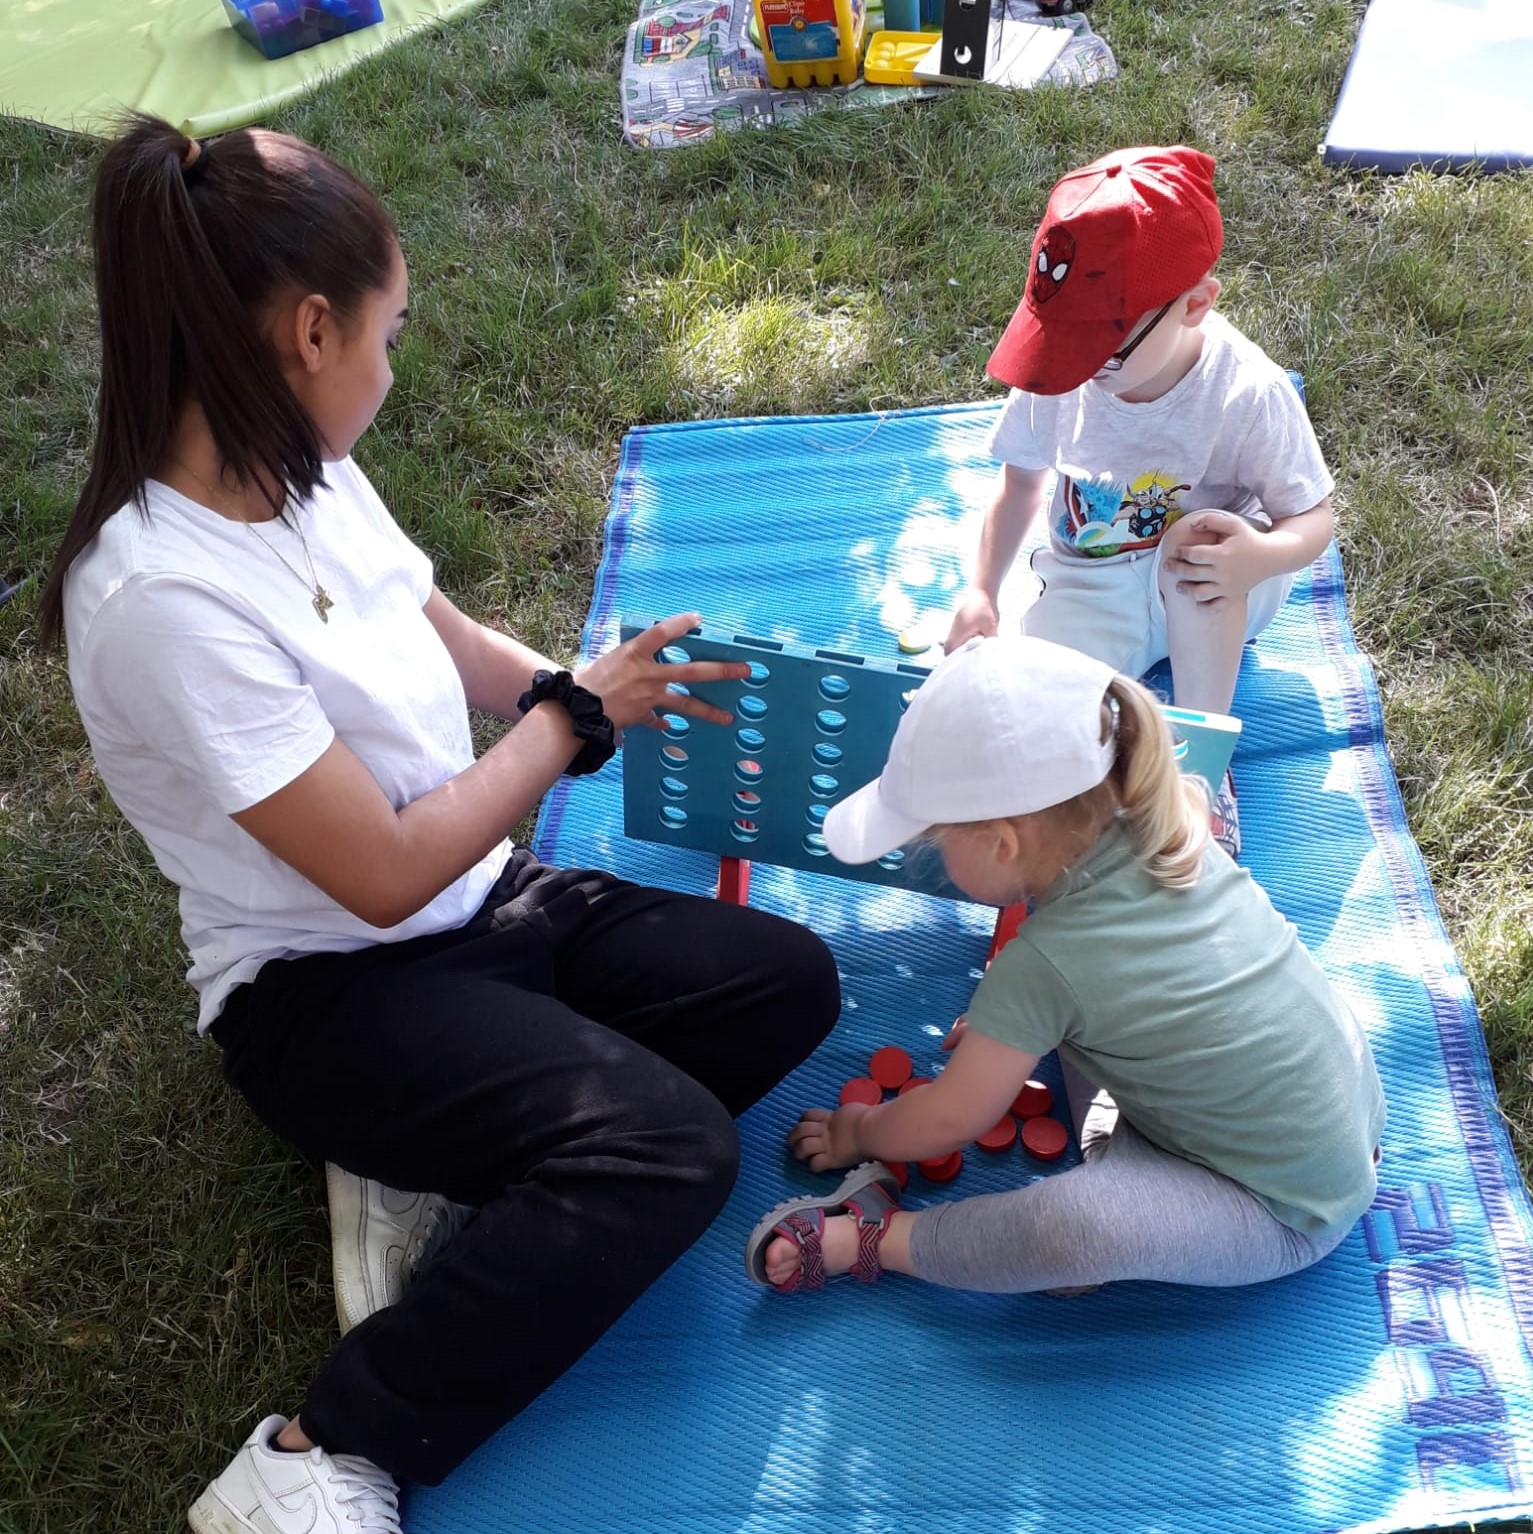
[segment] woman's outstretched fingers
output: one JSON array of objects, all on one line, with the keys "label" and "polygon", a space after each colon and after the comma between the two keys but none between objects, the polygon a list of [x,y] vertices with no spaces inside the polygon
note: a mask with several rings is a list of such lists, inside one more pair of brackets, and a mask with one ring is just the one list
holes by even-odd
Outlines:
[{"label": "woman's outstretched fingers", "polygon": [[[750,666],[745,662],[689,661],[677,664],[659,663],[664,673],[663,682],[668,692],[672,684],[686,685],[742,679],[750,674]],[[642,638],[652,643],[650,654],[653,659],[667,646],[682,638],[701,623],[701,615],[694,613],[676,615],[652,626]],[[665,706],[672,712],[690,715],[723,725],[732,724],[733,716],[725,710],[684,693],[670,693]]]},{"label": "woman's outstretched fingers", "polygon": [[745,662],[681,662],[673,664],[659,660],[660,653],[702,622],[697,613],[682,613],[661,621],[585,666],[577,679],[602,698],[605,711],[619,729],[635,724],[654,724],[657,713],[685,714],[722,725],[732,723],[732,714],[688,693],[673,691],[672,686],[742,679],[750,673]]}]

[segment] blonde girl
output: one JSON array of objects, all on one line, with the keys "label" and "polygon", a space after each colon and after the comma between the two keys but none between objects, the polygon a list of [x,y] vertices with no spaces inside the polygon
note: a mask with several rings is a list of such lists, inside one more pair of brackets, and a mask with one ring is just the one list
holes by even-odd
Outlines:
[{"label": "blonde girl", "polygon": [[[791,1151],[814,1171],[856,1167],[833,1193],[779,1205],[752,1232],[745,1257],[751,1277],[780,1291],[805,1290],[848,1270],[865,1281],[889,1270],[945,1286],[992,1292],[1074,1290],[1130,1279],[1221,1286],[1272,1280],[1315,1263],[1337,1245],[1372,1199],[1384,1104],[1368,1042],[1348,1008],[1250,875],[1210,846],[1207,791],[1178,772],[1165,719],[1146,689],[1096,660],[1039,638],[975,639],[942,664],[919,691],[899,727],[882,775],[829,812],[824,833],[836,857],[860,864],[923,836],[937,846],[953,881],[977,902],[1036,904],[1017,937],[996,957],[948,1041],[952,1059],[932,1084],[881,1105],[807,1110],[788,1138]],[[1057,1049],[1083,1157],[1079,1166],[1010,1191],[903,1211],[887,1163],[941,1157],[997,1124],[1044,1054]]]}]

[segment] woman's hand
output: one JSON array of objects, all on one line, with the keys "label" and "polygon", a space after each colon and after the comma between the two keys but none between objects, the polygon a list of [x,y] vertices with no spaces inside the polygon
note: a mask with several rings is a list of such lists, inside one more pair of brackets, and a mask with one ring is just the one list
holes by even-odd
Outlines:
[{"label": "woman's hand", "polygon": [[834,1110],[808,1109],[788,1137],[789,1149],[796,1158],[807,1163],[812,1172],[853,1166],[866,1158],[861,1149],[858,1128],[859,1122],[871,1110],[868,1104],[852,1103]]},{"label": "woman's hand", "polygon": [[672,684],[690,684],[743,679],[751,673],[745,662],[692,661],[673,665],[655,659],[661,650],[680,639],[703,621],[698,613],[673,615],[600,657],[574,674],[576,683],[601,697],[603,710],[618,731],[637,724],[655,725],[658,721],[657,711],[688,715],[722,725],[731,724],[733,715],[696,697],[670,690]]}]

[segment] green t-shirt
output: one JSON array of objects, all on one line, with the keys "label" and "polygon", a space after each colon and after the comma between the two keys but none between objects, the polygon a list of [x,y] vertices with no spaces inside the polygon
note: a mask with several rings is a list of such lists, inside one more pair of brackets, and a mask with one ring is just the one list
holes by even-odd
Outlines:
[{"label": "green t-shirt", "polygon": [[1369,1206],[1375,1187],[1373,1155],[1385,1120],[1384,1100],[1368,1041],[1348,1007],[1250,875],[1212,848],[1194,887],[1168,890],[1139,865],[1125,829],[1114,824],[1085,859],[1061,875],[983,977],[967,1013],[970,1027],[1027,1053],[1041,1055],[1053,1050],[1114,1097],[1122,1115],[1153,1144],[1243,1183],[1281,1222],[1312,1236],[1349,1225]]}]

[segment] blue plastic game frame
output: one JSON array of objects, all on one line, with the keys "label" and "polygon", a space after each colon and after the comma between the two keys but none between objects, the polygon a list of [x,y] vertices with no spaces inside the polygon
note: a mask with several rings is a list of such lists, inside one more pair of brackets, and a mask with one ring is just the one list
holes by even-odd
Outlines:
[{"label": "blue plastic game frame", "polygon": [[[666,715],[659,731],[626,733],[623,758],[625,832],[629,837],[960,899],[936,855],[902,850],[869,865],[843,865],[828,854],[821,828],[829,806],[880,774],[899,718],[931,668],[748,636],[713,634],[703,625],[661,652],[661,660],[745,662],[752,668],[748,679],[689,687],[688,692],[735,715],[729,728],[695,727],[683,715]],[[644,631],[625,622],[620,630],[624,642]]]},{"label": "blue plastic game frame", "polygon": [[[932,667],[749,636],[712,633],[704,624],[660,652],[660,660],[678,665],[696,661],[744,662],[752,669],[748,678],[682,689],[735,715],[730,727],[696,726],[681,714],[667,714],[660,729],[627,731],[622,756],[625,835],[640,840],[959,899],[934,849],[901,849],[871,864],[847,865],[830,856],[821,829],[830,806],[880,774],[900,718]],[[1236,718],[1166,707],[1181,769],[1217,786],[1229,764],[1241,726]],[[620,632],[625,643],[645,630],[625,621]]]}]

